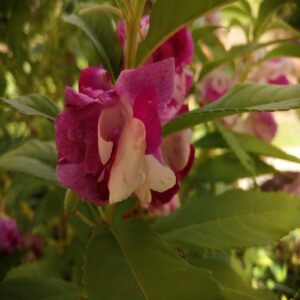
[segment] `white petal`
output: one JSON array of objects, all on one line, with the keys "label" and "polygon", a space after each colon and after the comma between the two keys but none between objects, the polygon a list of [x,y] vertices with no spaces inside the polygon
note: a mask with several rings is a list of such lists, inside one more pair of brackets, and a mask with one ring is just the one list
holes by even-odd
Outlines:
[{"label": "white petal", "polygon": [[144,124],[139,119],[133,118],[128,118],[121,134],[118,144],[116,156],[111,169],[108,187],[110,192],[109,203],[115,203],[127,199],[135,191],[144,184],[146,176],[145,169],[146,134]]},{"label": "white petal", "polygon": [[152,155],[147,155],[146,158],[146,162],[148,170],[148,185],[150,189],[159,192],[163,192],[169,189],[175,185],[176,183],[176,177],[174,173],[168,166],[164,165],[160,162]]}]

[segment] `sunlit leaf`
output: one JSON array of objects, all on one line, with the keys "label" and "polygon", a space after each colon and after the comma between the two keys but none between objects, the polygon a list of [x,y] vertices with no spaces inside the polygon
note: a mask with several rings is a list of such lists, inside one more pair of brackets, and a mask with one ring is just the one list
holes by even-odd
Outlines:
[{"label": "sunlit leaf", "polygon": [[262,246],[278,241],[278,239],[300,225],[300,199],[281,192],[277,193],[270,192],[266,193],[254,191],[233,190],[220,195],[204,198],[193,201],[183,206],[167,217],[160,220],[154,227],[168,241],[180,245],[212,249],[225,249]]}]

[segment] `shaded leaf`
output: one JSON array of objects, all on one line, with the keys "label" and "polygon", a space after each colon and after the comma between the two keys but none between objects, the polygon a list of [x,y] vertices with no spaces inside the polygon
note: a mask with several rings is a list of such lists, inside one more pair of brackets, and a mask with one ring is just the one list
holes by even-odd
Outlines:
[{"label": "shaded leaf", "polygon": [[54,121],[59,111],[58,107],[49,99],[43,95],[35,94],[30,94],[28,95],[21,96],[17,98],[9,100],[9,99],[0,98],[0,100],[4,102],[12,107],[19,112],[25,115],[34,116],[41,116],[46,118],[52,121]]},{"label": "shaded leaf", "polygon": [[17,172],[23,172],[40,178],[49,180],[56,181],[55,169],[56,161],[56,150],[55,146],[53,142],[44,142],[36,140],[28,142],[13,150],[7,152],[0,156],[0,169]]},{"label": "shaded leaf", "polygon": [[[159,236],[155,234],[140,219],[123,221],[110,228],[103,225],[99,225],[95,228],[88,246],[85,262],[85,267],[84,284],[90,300],[107,299],[114,300],[121,299],[128,300],[145,299],[149,300],[164,299],[180,300],[185,299],[222,299],[217,286],[208,273],[196,268],[190,266],[173,251]],[[117,288],[114,286],[117,282]]]}]

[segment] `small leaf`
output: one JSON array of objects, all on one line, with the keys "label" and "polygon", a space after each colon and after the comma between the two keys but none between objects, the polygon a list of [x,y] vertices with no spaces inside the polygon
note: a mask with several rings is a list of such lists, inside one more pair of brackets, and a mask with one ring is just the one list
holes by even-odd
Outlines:
[{"label": "small leaf", "polygon": [[263,246],[275,242],[284,235],[300,225],[300,199],[284,193],[265,193],[257,191],[251,191],[233,190],[217,196],[214,196],[196,200],[188,203],[174,212],[174,213],[156,223],[154,229],[160,232],[167,241],[182,246],[188,246],[211,249],[230,249],[235,248]]},{"label": "small leaf", "polygon": [[23,172],[47,180],[56,181],[55,169],[56,161],[56,150],[55,146],[53,142],[45,142],[34,140],[28,142],[13,150],[7,152],[0,156],[0,169],[17,172]]},{"label": "small leaf", "polygon": [[11,106],[16,110],[22,114],[32,116],[41,116],[46,118],[52,121],[54,121],[59,111],[58,107],[54,103],[46,97],[38,94],[31,94],[27,95],[21,96],[17,98],[9,100],[9,99],[0,98],[0,100]]},{"label": "small leaf", "polygon": [[78,287],[66,282],[60,280],[45,278],[19,278],[13,279],[6,280],[0,283],[0,300],[31,300],[35,299],[42,300],[78,300],[81,295],[81,289]]},{"label": "small leaf", "polygon": [[251,112],[255,111],[259,112],[266,111],[283,111],[298,108],[300,107],[300,85],[291,85],[285,86],[261,84],[238,84],[231,91],[217,101],[208,105],[201,109],[197,109],[179,116],[175,119],[169,122],[164,126],[163,131],[164,135],[168,135],[181,130],[218,118],[242,112]]},{"label": "small leaf", "polygon": [[203,1],[195,0],[177,1],[175,5],[174,0],[160,0],[155,3],[150,15],[151,22],[150,26],[149,33],[144,41],[140,43],[137,55],[137,64],[143,64],[147,59],[159,46],[176,32],[205,13],[224,5],[231,3],[234,0],[219,0]]},{"label": "small leaf", "polygon": [[[263,141],[253,136],[244,134],[237,133],[231,132],[236,138],[244,149],[249,152],[255,154],[271,157],[277,158],[293,162],[300,163],[300,158],[286,153],[285,152],[269,143]],[[216,133],[212,133],[207,135],[199,140],[195,143],[195,147],[198,147],[206,149],[213,148],[228,148],[226,143],[220,134]]]},{"label": "small leaf", "polygon": [[159,236],[155,234],[140,219],[133,220],[121,221],[110,228],[103,225],[98,225],[93,232],[87,251],[85,262],[84,284],[89,300],[109,299],[112,300],[136,300],[145,299],[149,300],[166,299],[178,300],[187,299],[222,299],[217,286],[208,273],[196,268],[190,266],[173,251]]}]

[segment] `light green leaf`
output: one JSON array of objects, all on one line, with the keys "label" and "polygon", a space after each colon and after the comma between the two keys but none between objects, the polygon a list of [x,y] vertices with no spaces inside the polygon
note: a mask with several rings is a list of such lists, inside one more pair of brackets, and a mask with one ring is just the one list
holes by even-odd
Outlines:
[{"label": "light green leaf", "polygon": [[251,191],[233,190],[217,196],[214,196],[196,200],[189,203],[180,208],[167,217],[160,220],[154,227],[167,241],[180,245],[212,249],[230,249],[235,248],[263,246],[275,242],[284,235],[300,225],[300,198],[290,196],[284,193],[265,193],[257,191]]},{"label": "light green leaf", "polygon": [[300,57],[300,45],[298,44],[284,44],[286,45],[281,45],[273,49],[267,53],[267,55],[261,60],[265,60],[276,57]]},{"label": "light green leaf", "polygon": [[120,67],[122,51],[117,40],[117,36],[113,27],[112,21],[108,14],[98,12],[94,12],[80,17],[75,15],[69,15],[64,17],[64,21],[71,24],[76,26],[82,30],[89,38],[93,44],[99,55],[100,61],[105,69],[109,71],[114,78],[117,78]]},{"label": "light green leaf", "polygon": [[78,300],[81,295],[81,289],[78,287],[66,282],[60,280],[43,278],[19,278],[15,279],[6,280],[0,283],[0,299],[3,300]]},{"label": "light green leaf", "polygon": [[59,111],[58,107],[49,99],[47,97],[37,94],[31,94],[27,95],[21,96],[15,99],[8,99],[0,98],[0,100],[9,105],[22,114],[32,116],[41,116],[46,118],[52,121],[54,121]]},{"label": "light green leaf", "polygon": [[160,0],[155,3],[150,15],[151,22],[149,32],[145,40],[139,45],[137,56],[137,64],[143,64],[147,59],[159,46],[176,32],[191,22],[207,12],[234,1],[232,0],[218,0],[204,1],[194,0],[178,1],[174,4],[174,0]]},{"label": "light green leaf", "polygon": [[189,265],[182,259],[157,235],[150,230],[142,220],[134,220],[121,221],[111,228],[99,224],[94,230],[87,250],[84,269],[84,284],[89,300],[109,299],[112,300],[136,300],[145,299],[149,300],[166,299],[178,300],[187,299],[222,299],[217,285],[207,272],[193,267]]},{"label": "light green leaf", "polygon": [[257,39],[262,35],[267,28],[270,23],[270,21],[271,17],[275,14],[277,9],[285,4],[289,0],[265,0],[260,4],[258,15],[255,23],[254,34],[254,38]]},{"label": "light green leaf", "polygon": [[53,142],[45,142],[34,140],[28,142],[13,150],[7,152],[0,156],[0,169],[17,172],[23,172],[47,180],[56,181],[55,169],[56,161],[56,150],[55,146]]},{"label": "light green leaf", "polygon": [[[195,172],[192,174],[194,182],[209,182],[213,183],[218,182],[223,182],[230,183],[235,181],[241,178],[248,178],[253,176],[253,174],[243,167],[238,159],[234,156],[230,154],[225,154],[206,159],[202,162],[196,166]],[[272,167],[265,163],[261,160],[254,156],[251,158],[255,166],[255,176],[276,173],[277,171]]]},{"label": "light green leaf", "polygon": [[[231,132],[236,138],[244,149],[249,152],[255,154],[271,157],[277,158],[293,162],[300,163],[300,158],[292,155],[288,154],[280,149],[253,136],[237,133]],[[206,149],[215,148],[228,148],[226,143],[220,134],[216,133],[211,134],[207,135],[199,140],[195,143],[195,147],[198,147]]]},{"label": "light green leaf", "polygon": [[254,176],[255,176],[255,167],[254,162],[250,156],[242,146],[239,141],[232,132],[217,122],[215,122],[215,125],[218,131],[219,131],[223,138],[232,150],[233,152],[248,172]]},{"label": "light green leaf", "polygon": [[206,106],[201,109],[197,109],[179,116],[165,125],[163,129],[164,135],[168,135],[180,130],[194,126],[198,124],[210,121],[217,118],[243,112],[251,112],[255,111],[259,112],[266,111],[283,111],[298,108],[300,107],[300,85],[291,85],[285,86],[261,84],[239,84],[219,100]]}]

